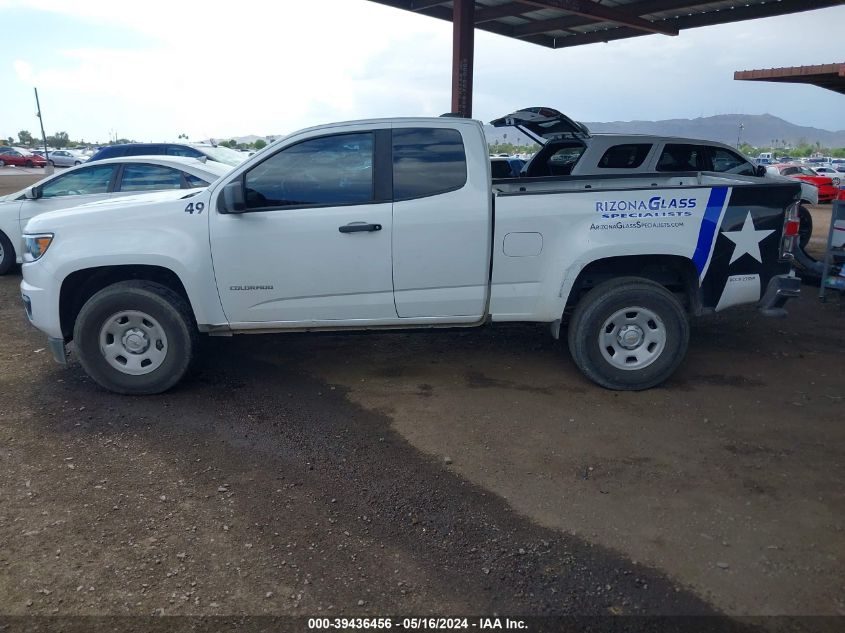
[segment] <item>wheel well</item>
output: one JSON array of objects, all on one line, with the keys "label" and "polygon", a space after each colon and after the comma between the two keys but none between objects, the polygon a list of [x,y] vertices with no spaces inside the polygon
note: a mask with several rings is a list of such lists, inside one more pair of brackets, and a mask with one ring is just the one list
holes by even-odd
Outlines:
[{"label": "wheel well", "polygon": [[145,280],[158,283],[169,288],[184,298],[190,308],[191,305],[182,282],[174,272],[166,268],[148,265],[122,265],[118,266],[95,267],[76,271],[66,277],[61,286],[59,306],[62,332],[67,340],[71,340],[76,319],[83,305],[95,294],[104,288],[118,282],[130,280]]},{"label": "wheel well", "polygon": [[596,286],[610,279],[625,276],[645,278],[662,285],[677,296],[689,313],[698,314],[701,309],[696,269],[690,259],[678,256],[666,255],[635,255],[604,258],[592,262],[582,269],[577,277],[567,300],[565,315],[569,315],[583,295]]}]

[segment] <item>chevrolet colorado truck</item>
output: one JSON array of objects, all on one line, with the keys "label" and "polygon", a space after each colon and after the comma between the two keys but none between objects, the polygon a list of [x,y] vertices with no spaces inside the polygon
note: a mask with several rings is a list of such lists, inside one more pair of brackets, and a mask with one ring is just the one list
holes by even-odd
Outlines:
[{"label": "chevrolet colorado truck", "polygon": [[[764,315],[781,315],[785,301],[800,290],[789,263],[798,233],[799,184],[766,181],[758,177],[702,172],[493,180],[483,126],[479,121],[445,117],[368,120],[312,127],[279,140],[203,190],[160,192],[94,203],[36,216],[25,226],[22,298],[30,322],[46,334],[55,359],[65,364],[70,341],[83,368],[101,387],[124,394],[151,394],[168,390],[184,376],[197,352],[199,334],[220,335],[320,330],[467,327],[507,321],[546,323],[555,339],[565,324],[571,357],[586,376],[608,389],[641,390],[660,384],[677,369],[688,347],[689,318],[743,304],[757,304]],[[562,115],[549,128],[566,128],[573,122]]]}]

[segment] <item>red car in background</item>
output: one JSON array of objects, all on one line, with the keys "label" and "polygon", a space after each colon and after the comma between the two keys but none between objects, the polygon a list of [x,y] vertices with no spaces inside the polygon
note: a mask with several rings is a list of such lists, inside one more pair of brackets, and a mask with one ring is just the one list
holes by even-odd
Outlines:
[{"label": "red car in background", "polygon": [[45,158],[32,153],[25,149],[19,148],[11,148],[7,147],[0,149],[0,167],[8,165],[27,167],[45,167],[47,163]]},{"label": "red car in background", "polygon": [[767,170],[777,170],[779,175],[814,184],[818,189],[818,199],[819,203],[823,203],[830,202],[840,194],[839,188],[833,185],[832,179],[826,176],[820,176],[812,169],[803,165],[793,164],[776,164],[767,166]]}]

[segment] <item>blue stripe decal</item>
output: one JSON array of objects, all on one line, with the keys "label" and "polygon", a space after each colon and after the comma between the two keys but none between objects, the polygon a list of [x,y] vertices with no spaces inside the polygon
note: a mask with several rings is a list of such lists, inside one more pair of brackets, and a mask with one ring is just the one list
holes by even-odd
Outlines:
[{"label": "blue stripe decal", "polygon": [[693,261],[699,274],[701,274],[707,262],[715,233],[717,229],[717,225],[728,191],[728,187],[717,187],[712,189],[706,208],[699,233],[697,245],[693,257]]}]

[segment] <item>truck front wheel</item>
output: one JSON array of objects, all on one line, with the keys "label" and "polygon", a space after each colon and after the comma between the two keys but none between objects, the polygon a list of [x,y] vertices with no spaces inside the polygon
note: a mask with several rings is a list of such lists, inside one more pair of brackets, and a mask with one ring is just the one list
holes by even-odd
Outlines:
[{"label": "truck front wheel", "polygon": [[577,304],[568,328],[568,343],[574,362],[586,376],[601,386],[616,390],[644,390],[662,383],[674,373],[686,354],[689,337],[689,323],[683,307],[675,296],[662,286],[647,279],[628,277],[611,280],[593,288]]},{"label": "truck front wheel", "polygon": [[132,280],[117,283],[107,287],[92,296],[83,306],[77,318],[74,329],[74,339],[79,359],[86,372],[101,386],[116,393],[138,395],[161,393],[175,385],[189,369],[197,346],[197,333],[192,321],[188,305],[182,297],[165,286],[148,281]]}]

